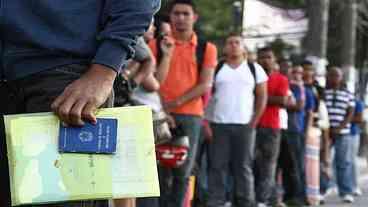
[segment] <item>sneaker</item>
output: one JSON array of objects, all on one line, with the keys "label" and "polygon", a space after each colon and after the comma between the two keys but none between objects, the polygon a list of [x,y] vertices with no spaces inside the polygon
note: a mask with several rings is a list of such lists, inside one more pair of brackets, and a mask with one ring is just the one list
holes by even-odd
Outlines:
[{"label": "sneaker", "polygon": [[272,206],[275,207],[287,207],[285,203],[283,202],[279,202],[274,205]]},{"label": "sneaker", "polygon": [[269,207],[264,203],[259,203],[258,202],[257,207]]},{"label": "sneaker", "polygon": [[353,193],[354,196],[359,197],[357,196],[362,196],[363,194],[360,188],[357,188]]},{"label": "sneaker", "polygon": [[225,203],[224,207],[231,207],[232,205],[232,203],[228,201],[228,202]]},{"label": "sneaker", "polygon": [[323,195],[319,195],[319,201],[321,205],[325,204],[325,196]]},{"label": "sneaker", "polygon": [[344,195],[342,199],[344,203],[353,203],[354,201],[354,197],[351,195],[345,195],[345,197]]}]

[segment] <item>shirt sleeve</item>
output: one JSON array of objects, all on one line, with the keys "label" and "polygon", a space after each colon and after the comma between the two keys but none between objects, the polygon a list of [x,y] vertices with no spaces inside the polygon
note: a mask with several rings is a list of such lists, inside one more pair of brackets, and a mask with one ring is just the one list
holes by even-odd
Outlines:
[{"label": "shirt sleeve", "polygon": [[291,90],[293,94],[293,95],[297,101],[300,101],[302,98],[302,91],[300,87],[298,86],[293,86],[292,88],[291,86]]},{"label": "shirt sleeve", "polygon": [[110,0],[106,5],[104,9],[104,15],[107,22],[103,22],[105,26],[97,36],[98,45],[96,54],[92,62],[92,63],[104,65],[113,69],[118,72],[119,72],[126,63],[127,60],[134,56],[134,46],[136,43],[138,37],[142,35],[146,31],[150,24],[153,16],[160,6],[160,0]]},{"label": "shirt sleeve", "polygon": [[357,102],[356,100],[355,113],[362,113],[364,111],[364,107],[362,101],[358,100]]},{"label": "shirt sleeve", "polygon": [[277,95],[280,96],[287,96],[288,94],[289,88],[289,84],[287,78],[281,75],[280,76],[278,87],[276,91],[277,91]]},{"label": "shirt sleeve", "polygon": [[208,42],[206,48],[205,54],[203,62],[203,69],[214,69],[216,67],[217,63],[217,49],[215,45],[211,43]]},{"label": "shirt sleeve", "polygon": [[135,52],[135,54],[133,60],[139,62],[141,62],[145,60],[150,57],[150,49],[146,43],[145,42],[143,38],[144,37],[140,37],[135,47],[134,46]]},{"label": "shirt sleeve", "polygon": [[309,90],[311,89],[305,89],[305,99],[306,97],[305,104],[305,111],[315,110],[314,109],[316,105],[315,100],[315,99],[311,91]]},{"label": "shirt sleeve", "polygon": [[349,93],[349,106],[353,108],[354,108],[356,103],[355,100],[354,96],[350,91]]},{"label": "shirt sleeve", "polygon": [[268,81],[268,77],[265,71],[259,64],[255,63],[254,64],[256,72],[257,84],[263,83]]},{"label": "shirt sleeve", "polygon": [[151,51],[153,55],[157,62],[158,51],[157,44],[157,39],[153,39],[155,40],[151,40],[148,45],[151,50]]}]

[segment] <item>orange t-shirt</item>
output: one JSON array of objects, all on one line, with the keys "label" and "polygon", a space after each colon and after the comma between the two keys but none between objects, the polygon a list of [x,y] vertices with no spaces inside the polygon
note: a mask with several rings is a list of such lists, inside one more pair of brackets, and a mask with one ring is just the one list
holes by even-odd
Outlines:
[{"label": "orange t-shirt", "polygon": [[[199,80],[199,72],[197,67],[196,56],[197,36],[194,34],[191,41],[185,42],[175,40],[175,46],[168,74],[166,79],[160,87],[160,93],[164,102],[172,101],[185,94],[198,84]],[[203,116],[203,103],[201,97],[198,97],[170,111],[173,113],[180,114]],[[214,44],[210,43],[207,43],[203,63],[202,70],[215,69],[217,62],[217,50]],[[156,39],[148,43],[155,57],[157,57],[157,48]]]}]

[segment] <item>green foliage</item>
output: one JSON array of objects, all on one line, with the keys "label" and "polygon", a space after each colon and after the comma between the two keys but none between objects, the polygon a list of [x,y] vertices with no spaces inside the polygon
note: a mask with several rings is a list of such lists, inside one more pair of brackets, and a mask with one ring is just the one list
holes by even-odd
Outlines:
[{"label": "green foliage", "polygon": [[[196,26],[196,31],[207,39],[217,44],[221,49],[221,45],[223,45],[224,40],[228,34],[239,30],[240,25],[235,26],[234,17],[234,10],[233,3],[238,0],[193,0],[196,4],[198,8],[199,16],[199,20]],[[276,2],[278,5],[288,7],[301,7],[305,4],[305,0],[271,0],[271,2]],[[162,8],[159,15],[167,14],[167,6],[171,0],[162,0]],[[245,0],[239,0],[242,2]]]},{"label": "green foliage", "polygon": [[197,26],[197,30],[201,33],[208,39],[217,43],[221,43],[226,36],[233,31],[234,25],[233,10],[232,3],[235,1],[231,0],[198,0],[197,2],[200,18]]}]

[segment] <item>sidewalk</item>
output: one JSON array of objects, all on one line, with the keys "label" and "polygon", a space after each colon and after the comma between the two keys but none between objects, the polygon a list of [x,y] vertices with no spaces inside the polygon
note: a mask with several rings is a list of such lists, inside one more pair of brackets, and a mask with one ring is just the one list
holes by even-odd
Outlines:
[{"label": "sidewalk", "polygon": [[368,207],[368,172],[367,161],[364,160],[366,159],[360,159],[359,163],[360,169],[360,175],[359,180],[360,186],[363,192],[363,195],[359,197],[356,197],[356,201],[352,204],[348,204],[342,203],[341,199],[335,194],[332,195],[326,198],[325,206],[324,204],[323,207]]}]

